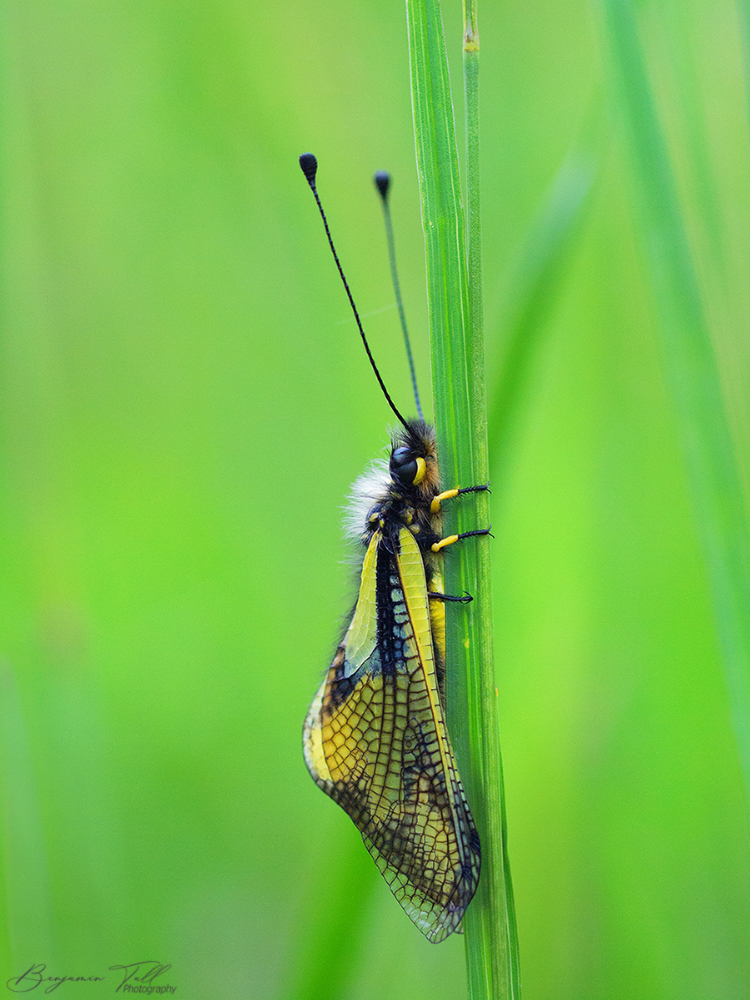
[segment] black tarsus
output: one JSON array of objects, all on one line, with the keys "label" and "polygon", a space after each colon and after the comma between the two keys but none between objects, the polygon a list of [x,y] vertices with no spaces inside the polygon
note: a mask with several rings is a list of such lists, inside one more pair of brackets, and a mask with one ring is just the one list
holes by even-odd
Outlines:
[{"label": "black tarsus", "polygon": [[473,601],[473,597],[465,591],[463,596],[449,595],[437,592],[428,592],[427,596],[430,598],[451,602],[469,603],[469,602]]},{"label": "black tarsus", "polygon": [[355,304],[331,236],[327,221],[316,187],[317,159],[312,153],[303,153],[299,159],[300,165],[315,198],[323,222],[330,247],[354,314],[362,341],[372,368],[385,397],[390,407],[403,426],[408,429],[408,423],[396,407],[387,390],[373,357]]},{"label": "black tarsus", "polygon": [[408,360],[413,388],[417,412],[420,420],[424,420],[420,402],[414,362],[407,327],[396,264],[394,235],[388,200],[388,195],[391,179],[390,175],[385,171],[379,171],[374,176],[374,182],[381,197],[385,226],[391,274]]},{"label": "black tarsus", "polygon": [[478,492],[491,492],[489,483],[485,484],[462,488],[459,489],[457,495],[462,495],[467,493]]},{"label": "black tarsus", "polygon": [[458,540],[462,540],[469,537],[488,535],[493,538],[495,537],[491,533],[491,524],[490,527],[485,529],[478,529],[465,532],[458,534]]}]

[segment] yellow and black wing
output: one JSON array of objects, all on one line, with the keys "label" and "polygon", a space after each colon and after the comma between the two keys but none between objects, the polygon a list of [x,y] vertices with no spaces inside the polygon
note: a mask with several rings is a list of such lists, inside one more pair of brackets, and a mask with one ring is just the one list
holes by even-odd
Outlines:
[{"label": "yellow and black wing", "polygon": [[412,533],[404,526],[390,540],[375,532],[364,558],[359,596],[352,621],[309,712],[304,729],[305,759],[315,782],[345,809],[360,831],[370,853],[402,907],[431,942],[438,942],[460,927],[461,918],[476,889],[480,868],[479,840],[459,776],[446,727],[437,678],[430,609],[422,555]]}]

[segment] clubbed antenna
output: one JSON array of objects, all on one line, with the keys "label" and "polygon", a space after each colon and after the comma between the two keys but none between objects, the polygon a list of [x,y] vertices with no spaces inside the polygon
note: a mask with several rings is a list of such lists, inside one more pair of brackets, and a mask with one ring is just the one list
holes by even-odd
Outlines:
[{"label": "clubbed antenna", "polygon": [[309,152],[301,155],[299,159],[300,165],[315,198],[323,222],[330,247],[354,314],[364,347],[371,365],[387,401],[393,412],[404,427],[408,427],[407,422],[396,407],[389,394],[374,360],[357,310],[334,245],[323,208],[317,190],[315,182],[318,163],[315,156]]},{"label": "clubbed antenna", "polygon": [[421,420],[423,417],[418,390],[415,368],[400,289],[396,265],[394,236],[388,200],[388,194],[391,178],[386,171],[378,171],[374,177],[374,182],[380,194],[382,202],[392,279],[410,370],[417,411]]}]

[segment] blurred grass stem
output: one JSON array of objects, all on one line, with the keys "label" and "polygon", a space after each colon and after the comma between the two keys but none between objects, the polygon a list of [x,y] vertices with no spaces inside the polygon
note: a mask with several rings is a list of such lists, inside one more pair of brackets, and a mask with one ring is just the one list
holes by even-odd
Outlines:
[{"label": "blurred grass stem", "polygon": [[638,31],[635,10],[631,0],[601,0],[617,81],[624,106],[630,146],[640,195],[648,263],[663,335],[663,353],[681,435],[697,526],[707,564],[736,740],[742,767],[748,804],[750,800],[750,544],[745,506],[722,395],[720,376],[710,337],[667,148],[657,114]]}]

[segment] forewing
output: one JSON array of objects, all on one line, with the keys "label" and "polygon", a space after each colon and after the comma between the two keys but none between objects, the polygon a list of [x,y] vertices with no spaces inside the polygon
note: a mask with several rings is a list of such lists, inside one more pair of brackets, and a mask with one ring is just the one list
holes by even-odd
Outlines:
[{"label": "forewing", "polygon": [[[393,554],[379,533],[374,534],[363,567],[360,597],[352,624],[339,649],[311,708],[305,727],[305,756],[313,779],[352,817],[376,863],[399,902],[428,939],[437,943],[459,928],[461,918],[476,889],[480,865],[479,841],[449,743],[436,677],[429,604],[422,556],[411,532],[404,528],[392,542]],[[361,664],[350,661],[350,646],[356,661],[363,650],[373,650]],[[369,620],[372,635],[362,629]]]}]

